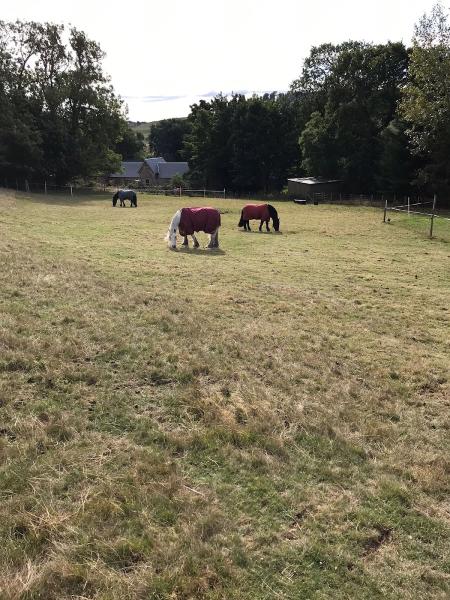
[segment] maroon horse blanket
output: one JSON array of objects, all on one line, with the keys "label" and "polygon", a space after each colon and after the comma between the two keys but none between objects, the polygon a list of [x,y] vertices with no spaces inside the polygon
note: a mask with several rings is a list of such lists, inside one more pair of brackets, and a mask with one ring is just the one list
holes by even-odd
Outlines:
[{"label": "maroon horse blanket", "polygon": [[211,207],[190,207],[181,209],[181,217],[179,225],[179,231],[181,235],[191,235],[195,232],[202,231],[211,235],[221,224],[220,212],[216,209]]},{"label": "maroon horse blanket", "polygon": [[255,220],[267,221],[270,219],[270,215],[267,204],[249,204],[244,206],[242,213],[242,217],[244,221]]}]

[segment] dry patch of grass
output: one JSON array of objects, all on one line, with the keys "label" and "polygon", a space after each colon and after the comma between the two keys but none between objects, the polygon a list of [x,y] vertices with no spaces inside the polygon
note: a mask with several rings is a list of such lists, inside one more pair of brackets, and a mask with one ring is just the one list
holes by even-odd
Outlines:
[{"label": "dry patch of grass", "polygon": [[1,194],[0,199],[0,538],[0,597],[6,599],[283,598],[447,598],[450,590],[449,335],[449,248],[446,230],[429,242],[417,222],[382,224],[379,211],[365,208],[279,205],[283,235],[240,232],[236,227],[242,202],[224,200],[210,201],[223,210],[222,252],[168,250],[162,238],[179,199],[141,197],[138,210],[111,208],[109,198],[66,198]]}]

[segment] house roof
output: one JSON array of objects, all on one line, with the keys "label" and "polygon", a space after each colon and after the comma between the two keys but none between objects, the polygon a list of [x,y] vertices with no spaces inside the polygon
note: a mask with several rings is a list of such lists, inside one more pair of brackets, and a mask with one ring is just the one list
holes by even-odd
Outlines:
[{"label": "house roof", "polygon": [[139,178],[139,170],[142,164],[142,161],[125,161],[121,163],[121,171],[116,173],[111,174],[110,177],[121,178]]},{"label": "house roof", "polygon": [[315,185],[335,183],[342,183],[342,180],[332,179],[326,179],[318,177],[307,177],[305,178],[289,178],[288,181],[290,181],[304,184],[309,185]]},{"label": "house roof", "polygon": [[144,162],[151,168],[154,173],[158,172],[158,167],[156,166],[160,163],[164,163],[166,162],[164,158],[162,157],[150,157],[145,159],[144,158]]},{"label": "house roof", "polygon": [[183,175],[189,171],[188,162],[164,162],[157,165],[158,169],[159,178],[165,179],[169,179],[176,175]]}]

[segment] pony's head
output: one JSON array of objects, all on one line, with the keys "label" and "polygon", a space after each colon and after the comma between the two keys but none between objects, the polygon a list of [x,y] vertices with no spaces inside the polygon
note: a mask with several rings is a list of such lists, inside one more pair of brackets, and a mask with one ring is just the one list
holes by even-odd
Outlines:
[{"label": "pony's head", "polygon": [[176,242],[177,230],[180,222],[181,216],[181,209],[175,213],[172,219],[167,232],[165,239],[168,243],[169,248],[176,249]]},{"label": "pony's head", "polygon": [[276,210],[272,205],[268,205],[269,214],[272,219],[274,229],[277,233],[279,230],[280,224],[280,220],[278,216],[278,214]]},{"label": "pony's head", "polygon": [[273,218],[273,226],[275,231],[278,232],[279,232],[280,225],[280,221],[278,217],[278,216],[275,218]]},{"label": "pony's head", "polygon": [[238,224],[238,227],[242,227],[244,226],[243,213],[243,209],[241,212],[240,220]]},{"label": "pony's head", "polygon": [[112,202],[113,206],[116,206],[118,198],[119,198],[119,193],[118,191],[113,195]]}]

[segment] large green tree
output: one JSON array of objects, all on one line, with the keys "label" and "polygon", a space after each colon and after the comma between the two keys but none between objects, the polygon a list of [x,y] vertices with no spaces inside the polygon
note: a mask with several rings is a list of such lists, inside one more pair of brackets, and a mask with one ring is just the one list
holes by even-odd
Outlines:
[{"label": "large green tree", "polygon": [[[11,24],[0,21],[0,172],[3,178],[19,176],[29,176],[33,171],[33,166],[42,165],[43,154],[42,149],[42,138],[32,108],[31,98],[28,92],[31,80],[27,67],[28,55],[32,52],[30,36],[22,36],[17,23]],[[21,52],[17,52],[20,46]]]},{"label": "large green tree", "polygon": [[131,129],[128,125],[124,123],[122,135],[114,150],[121,156],[124,161],[134,161],[143,160],[145,153],[145,141],[144,134],[138,131],[136,132]]},{"label": "large green tree", "polygon": [[404,89],[400,109],[401,116],[408,122],[407,134],[415,155],[420,158],[422,164],[418,171],[418,183],[431,191],[450,191],[450,27],[447,14],[439,3],[433,7],[431,14],[423,16],[415,28],[410,62],[408,82]]},{"label": "large green tree", "polygon": [[190,133],[186,136],[184,144],[184,153],[189,162],[190,170],[190,179],[196,185],[211,188],[231,187],[231,122],[232,112],[229,108],[228,98],[219,95],[210,102],[202,100],[197,104],[192,105],[189,120],[191,128]]},{"label": "large green tree", "polygon": [[409,143],[406,133],[407,124],[400,117],[395,117],[383,130],[380,134],[379,138],[380,142],[380,155],[377,175],[376,180],[378,189],[388,192],[400,194],[413,191],[413,184],[418,166],[418,159],[410,152]]},{"label": "large green tree", "polygon": [[103,52],[97,43],[91,40],[81,31],[71,27],[68,33],[68,42],[64,42],[64,25],[17,21],[13,23],[0,22],[0,173],[5,177],[52,178],[60,183],[74,178],[105,173],[116,169],[121,157],[114,149],[124,133],[124,117],[122,107],[102,69]]},{"label": "large green tree", "polygon": [[159,121],[152,124],[148,138],[149,146],[155,155],[164,157],[165,161],[180,161],[184,160],[183,153],[183,143],[186,135],[191,131],[191,122],[184,118],[173,118]]},{"label": "large green tree", "polygon": [[374,45],[361,42],[347,42],[337,46],[326,44],[312,49],[310,57],[306,60],[301,78],[293,82],[292,91],[303,96],[303,104],[312,111],[299,139],[302,155],[302,166],[306,174],[314,176],[336,177],[342,179],[349,189],[367,191],[376,189],[382,148],[381,134],[395,116],[401,88],[407,78],[408,52],[401,43],[390,43],[383,45]]}]

